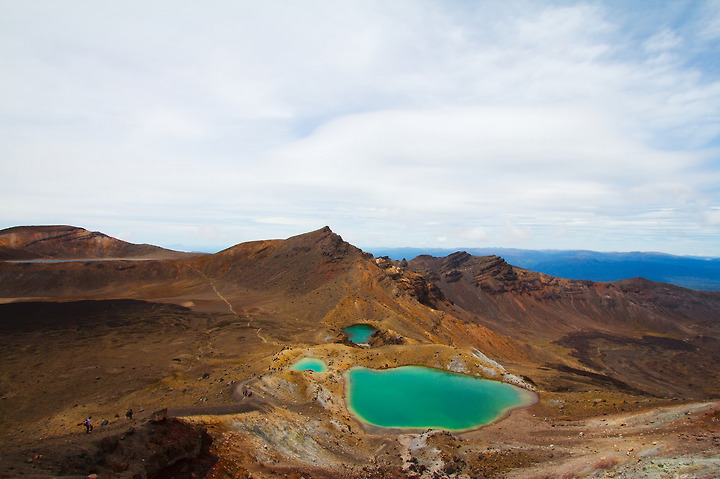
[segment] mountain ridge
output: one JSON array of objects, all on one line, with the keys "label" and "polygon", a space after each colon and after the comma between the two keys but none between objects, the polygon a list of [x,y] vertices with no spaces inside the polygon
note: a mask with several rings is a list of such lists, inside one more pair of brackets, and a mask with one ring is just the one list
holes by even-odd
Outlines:
[{"label": "mountain ridge", "polygon": [[136,244],[127,242],[96,231],[90,231],[79,227],[64,225],[46,225],[44,226],[18,226],[0,230],[0,260],[82,259],[129,258],[165,259],[185,257],[193,254],[171,250],[148,244]]},{"label": "mountain ridge", "polygon": [[409,259],[426,254],[443,257],[458,251],[465,251],[479,256],[496,255],[503,257],[511,264],[527,269],[568,279],[587,280],[606,282],[638,277],[698,290],[716,291],[720,290],[720,258],[692,256],[682,256],[656,252],[598,252],[586,250],[526,250],[510,248],[477,248],[453,249],[431,248],[368,248],[369,251],[378,256],[387,256],[395,260]]}]

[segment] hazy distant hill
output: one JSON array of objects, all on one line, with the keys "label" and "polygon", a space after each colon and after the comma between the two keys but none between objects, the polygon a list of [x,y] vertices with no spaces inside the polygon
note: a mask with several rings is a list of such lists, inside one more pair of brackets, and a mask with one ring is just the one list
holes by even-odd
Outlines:
[{"label": "hazy distant hill", "polygon": [[[464,250],[477,256],[496,255],[503,257],[508,263],[527,269],[569,279],[580,279],[604,282],[639,277],[699,290],[720,290],[720,258],[706,258],[682,256],[646,252],[608,253],[579,250],[530,250],[499,248],[469,248]],[[387,256],[393,259],[400,260],[404,258],[409,260],[423,254],[441,257],[452,253],[458,250],[434,248],[366,248],[376,256]]]}]

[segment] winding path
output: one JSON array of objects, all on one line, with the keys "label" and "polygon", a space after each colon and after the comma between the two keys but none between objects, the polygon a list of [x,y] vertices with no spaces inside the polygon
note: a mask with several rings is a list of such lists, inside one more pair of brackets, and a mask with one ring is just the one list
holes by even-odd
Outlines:
[{"label": "winding path", "polygon": [[237,313],[233,308],[231,304],[217,289],[213,281],[211,280],[210,279],[210,284],[212,287],[217,296],[227,304],[232,314],[237,315]]},{"label": "winding path", "polygon": [[[234,309],[231,303],[220,293],[212,280],[208,280],[214,291],[219,298],[227,304],[232,314],[239,315]],[[264,342],[262,343],[268,343],[267,339],[260,334],[261,328],[257,328],[256,331],[257,336]],[[248,326],[251,327],[251,320],[252,319],[248,318]]]},{"label": "winding path", "polygon": [[[209,278],[200,270],[194,267],[192,267],[195,271],[201,275],[206,281],[208,281],[216,295],[225,303],[226,303],[230,311],[233,315],[240,316],[234,309],[232,305],[219,291],[214,283],[214,281]],[[261,328],[257,328],[256,333],[259,339],[261,339],[263,343],[268,343],[267,339],[260,334]],[[248,327],[252,327],[251,324],[251,320],[248,316]]]}]

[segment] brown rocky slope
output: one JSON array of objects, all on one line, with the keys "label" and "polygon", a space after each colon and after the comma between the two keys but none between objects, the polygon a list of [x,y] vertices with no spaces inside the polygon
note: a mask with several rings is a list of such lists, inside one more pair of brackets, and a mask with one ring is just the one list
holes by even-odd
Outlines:
[{"label": "brown rocky slope", "polygon": [[[81,261],[65,263],[0,263],[0,306],[0,425],[6,432],[0,444],[0,476],[56,477],[101,472],[109,477],[158,476],[190,477],[201,469],[191,465],[216,456],[207,477],[546,477],[555,469],[565,476],[627,472],[653,461],[677,465],[677,457],[717,457],[717,403],[695,404],[686,399],[714,397],[720,390],[716,373],[718,296],[636,280],[604,284],[564,280],[514,268],[495,256],[479,258],[460,253],[444,258],[419,257],[408,264],[365,254],[327,228],[286,239],[244,243],[213,255],[144,261]],[[495,425],[458,435],[425,430],[390,434],[364,428],[343,405],[343,373],[354,364],[380,368],[418,364],[537,386],[540,402]],[[180,447],[175,456],[165,452],[166,443],[155,445],[166,462],[188,461],[186,472],[158,473],[165,468],[143,469],[135,444],[126,446],[138,461],[113,448],[120,465],[107,467],[99,440],[110,437],[108,444],[148,436],[121,417],[130,406],[143,425],[153,411],[169,408],[193,434],[206,429],[214,442],[203,459]],[[358,322],[373,324],[379,331],[367,348],[345,341],[340,329]],[[302,373],[288,367],[303,355],[323,358],[330,368],[327,373]],[[108,423],[87,436],[74,425],[88,415]],[[719,464],[708,459],[693,471],[716,471]],[[679,434],[704,434],[690,448]],[[629,424],[634,428],[615,438],[610,431]],[[53,458],[50,466],[35,456]],[[254,391],[251,401],[240,392]]]},{"label": "brown rocky slope", "polygon": [[[470,321],[477,321],[502,334],[535,345],[559,345],[570,350],[572,356],[580,360],[585,372],[603,375],[644,392],[662,396],[718,397],[720,352],[720,293],[696,291],[637,278],[608,283],[561,279],[511,266],[499,257],[475,257],[462,251],[444,258],[421,256],[410,261],[409,268],[429,278],[452,303],[446,310]],[[570,371],[565,363],[564,371]]]},{"label": "brown rocky slope", "polygon": [[70,226],[21,226],[0,230],[0,260],[80,259],[107,258],[150,258],[159,259],[180,258],[189,254],[146,244],[133,244],[109,236],[99,232],[92,232],[81,228]]}]

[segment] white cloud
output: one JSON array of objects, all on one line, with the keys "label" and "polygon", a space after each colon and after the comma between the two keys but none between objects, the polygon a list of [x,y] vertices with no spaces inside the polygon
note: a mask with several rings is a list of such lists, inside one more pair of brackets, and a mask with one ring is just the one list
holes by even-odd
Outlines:
[{"label": "white cloud", "polygon": [[704,211],[704,219],[706,223],[710,226],[720,226],[720,207],[712,207]]},{"label": "white cloud", "polygon": [[[462,238],[473,243],[479,242],[484,243],[490,239],[488,234],[485,228],[476,226],[472,228],[466,232],[462,234]],[[444,241],[448,240],[446,237]]]},{"label": "white cloud", "polygon": [[701,4],[700,24],[698,26],[698,33],[701,38],[708,40],[717,40],[720,36],[720,1],[716,0],[710,0]]},{"label": "white cloud", "polygon": [[[441,4],[428,2],[204,2],[78,2],[7,2],[0,5],[0,189],[2,226],[32,222],[95,222],[97,229],[131,231],[139,241],[145,228],[150,242],[178,232],[169,242],[237,241],[294,234],[328,224],[354,243],[396,245],[478,242],[512,242],[553,248],[559,230],[578,247],[623,249],[623,238],[638,238],[639,229],[661,221],[665,230],[693,232],[692,250],[718,231],[714,212],[720,205],[716,146],[720,133],[720,77],[703,59],[715,46],[718,2],[702,2],[695,17],[670,6],[617,10],[613,3],[462,2]],[[634,249],[659,249],[649,244],[627,242]],[[702,252],[720,253],[710,241]]]},{"label": "white cloud", "polygon": [[652,36],[644,42],[644,49],[650,53],[663,52],[676,48],[682,44],[682,40],[676,33],[671,30],[665,29]]}]

